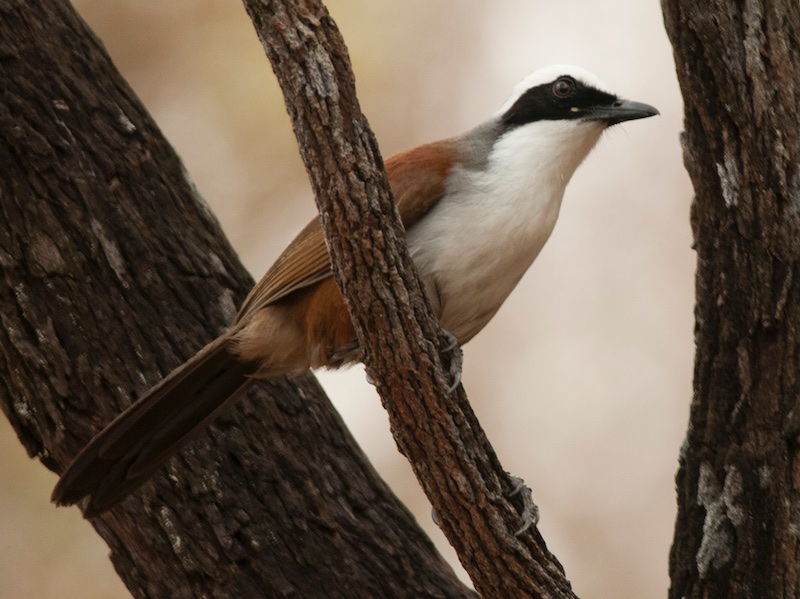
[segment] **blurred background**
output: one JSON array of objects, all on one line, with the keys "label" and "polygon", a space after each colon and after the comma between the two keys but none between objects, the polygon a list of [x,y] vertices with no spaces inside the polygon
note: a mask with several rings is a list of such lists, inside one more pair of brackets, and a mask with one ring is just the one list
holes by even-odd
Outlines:
[{"label": "blurred background", "polygon": [[[662,116],[610,130],[570,183],[555,232],[537,261],[490,325],[465,348],[464,384],[477,413],[506,468],[529,482],[542,514],[540,529],[580,596],[614,599],[664,597],[668,586],[667,561],[675,512],[673,482],[691,394],[694,259],[689,224],[690,184],[682,166],[679,139],[683,109],[658,2],[569,0],[564,2],[494,0],[375,2],[364,0],[329,0],[327,4],[348,42],[362,104],[386,156],[406,148],[465,131],[494,114],[519,79],[537,67],[556,62],[576,63],[599,75],[615,93],[658,106]],[[258,279],[296,232],[316,213],[277,83],[241,4],[211,0],[76,0],[76,5],[173,144],[253,276]],[[56,477],[26,455],[6,421],[0,429],[0,549],[0,598],[85,599],[129,597],[106,557],[107,548],[75,509],[56,509],[47,502]],[[430,508],[404,458],[395,449],[385,414],[360,367],[341,373],[323,373],[319,377],[366,453],[459,572],[456,557],[430,518]]]}]

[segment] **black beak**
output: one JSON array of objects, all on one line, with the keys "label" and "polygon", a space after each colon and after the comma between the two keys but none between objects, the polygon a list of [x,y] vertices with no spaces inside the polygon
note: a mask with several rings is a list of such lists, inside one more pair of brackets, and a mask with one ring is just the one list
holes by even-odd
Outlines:
[{"label": "black beak", "polygon": [[606,122],[609,127],[623,122],[650,117],[660,114],[658,110],[652,106],[643,103],[621,99],[617,99],[611,105],[594,107],[586,110],[586,118],[589,120],[601,120]]}]

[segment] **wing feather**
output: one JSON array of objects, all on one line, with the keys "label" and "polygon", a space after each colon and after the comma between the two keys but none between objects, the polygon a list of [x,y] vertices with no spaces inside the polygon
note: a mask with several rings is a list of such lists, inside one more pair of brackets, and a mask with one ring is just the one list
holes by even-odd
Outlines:
[{"label": "wing feather", "polygon": [[[386,161],[386,168],[403,225],[407,231],[422,218],[444,195],[446,178],[452,167],[454,155],[452,141],[443,141],[418,147],[394,156]],[[298,290],[310,286],[331,276],[331,265],[319,218],[316,217],[298,234],[254,288],[244,302],[234,323],[239,322],[260,309],[281,299]]]},{"label": "wing feather", "polygon": [[235,320],[234,325],[256,311],[285,297],[295,291],[313,284],[326,278],[331,275],[329,256],[318,216],[307,224],[283,252],[264,276],[254,287],[243,303]]}]

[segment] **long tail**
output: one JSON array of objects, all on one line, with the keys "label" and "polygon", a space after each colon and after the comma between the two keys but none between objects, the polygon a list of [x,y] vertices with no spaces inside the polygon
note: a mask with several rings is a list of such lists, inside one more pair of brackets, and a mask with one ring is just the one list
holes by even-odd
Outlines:
[{"label": "long tail", "polygon": [[112,507],[141,485],[173,455],[215,418],[222,407],[248,387],[256,367],[236,359],[231,350],[231,337],[223,335],[175,370],[122,413],[93,438],[73,460],[62,475],[52,494],[52,500],[59,505],[74,504],[89,494],[92,498],[84,512],[87,518],[97,515]]}]

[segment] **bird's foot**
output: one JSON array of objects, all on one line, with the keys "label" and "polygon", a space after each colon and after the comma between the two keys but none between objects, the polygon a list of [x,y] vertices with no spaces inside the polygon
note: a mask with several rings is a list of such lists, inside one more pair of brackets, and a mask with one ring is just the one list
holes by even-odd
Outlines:
[{"label": "bird's foot", "polygon": [[[462,381],[463,353],[459,345],[457,338],[452,333],[445,329],[442,329],[447,340],[447,344],[442,351],[450,356],[448,372],[449,372],[451,383],[447,390],[448,394],[452,393]],[[375,386],[374,380],[367,371],[366,378],[368,384]]]},{"label": "bird's foot", "polygon": [[522,519],[522,527],[513,534],[518,537],[522,535],[530,528],[538,524],[540,515],[538,506],[533,502],[531,489],[526,485],[522,479],[507,472],[508,478],[513,490],[507,495],[508,500],[519,496],[522,504],[521,508],[517,508]]},{"label": "bird's foot", "polygon": [[[540,516],[539,508],[534,502],[532,498],[532,493],[529,487],[525,484],[523,479],[506,472],[509,481],[512,487],[511,492],[505,497],[512,499],[519,496],[522,504],[518,511],[522,519],[522,525],[513,535],[519,537],[532,527],[538,524]],[[434,523],[440,527],[440,521],[436,510],[431,508],[431,517]]]},{"label": "bird's foot", "polygon": [[443,329],[443,331],[448,343],[443,349],[443,353],[449,354],[450,358],[448,371],[450,376],[451,384],[447,389],[448,394],[452,393],[461,383],[462,379],[463,353],[460,347],[458,340],[455,335],[446,329]]}]

